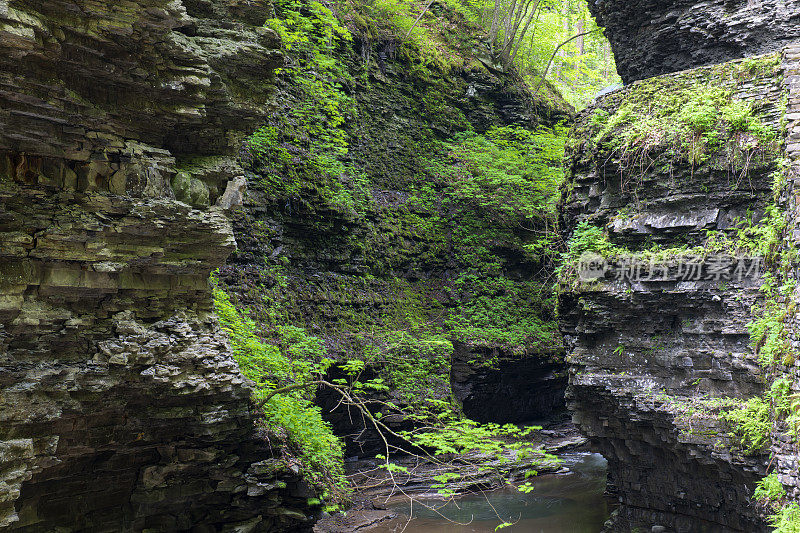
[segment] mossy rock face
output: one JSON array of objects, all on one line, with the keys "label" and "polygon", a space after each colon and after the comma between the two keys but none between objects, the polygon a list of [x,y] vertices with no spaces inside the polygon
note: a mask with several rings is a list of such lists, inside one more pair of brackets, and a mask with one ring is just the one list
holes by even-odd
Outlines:
[{"label": "mossy rock face", "polygon": [[208,187],[200,180],[191,176],[188,172],[179,172],[172,178],[171,183],[176,199],[195,207],[206,207],[210,205]]},{"label": "mossy rock face", "polygon": [[[278,18],[267,23],[292,44],[290,65],[276,79],[283,108],[266,119],[266,124],[248,141],[244,156],[250,181],[243,210],[233,214],[238,251],[220,272],[220,283],[261,327],[263,336],[287,353],[299,351],[298,342],[285,336],[285,325],[293,326],[322,341],[325,356],[340,361],[360,358],[390,386],[393,401],[406,405],[438,400],[458,409],[450,387],[454,341],[476,346],[473,364],[491,370],[495,355],[511,360],[542,357],[555,366],[563,365],[563,348],[555,319],[555,305],[550,278],[554,243],[543,243],[538,237],[554,224],[554,200],[561,173],[564,133],[560,123],[570,118],[570,107],[554,94],[552,100],[535,99],[517,75],[489,69],[472,56],[472,44],[447,44],[459,60],[448,66],[435,66],[384,26],[368,12],[342,14],[350,37],[321,9],[300,13],[278,10]],[[317,27],[329,26],[333,38],[323,41],[311,34],[299,38],[294,30],[310,20]],[[448,23],[465,24],[458,14],[440,4]],[[557,375],[557,387],[563,387],[563,375]]]},{"label": "mossy rock face", "polygon": [[[208,277],[236,247],[230,222],[220,209],[202,209],[217,199],[213,191],[244,175],[235,157],[243,137],[252,133],[272,106],[271,70],[284,63],[277,34],[263,27],[267,2],[215,0],[63,1],[1,0],[0,11],[0,69],[3,73],[0,139],[0,377],[0,528],[4,531],[57,531],[304,530],[320,505],[310,503],[298,471],[250,468],[281,453],[282,435],[267,440],[251,400],[252,387],[242,375],[213,311]],[[234,165],[215,164],[213,171],[176,175],[176,162],[198,157],[218,159],[226,155]]]},{"label": "mossy rock face", "polygon": [[[782,100],[780,53],[761,56],[640,81],[601,98],[580,114],[567,142],[566,165],[570,172],[563,193],[563,227],[570,232],[582,222],[589,221],[595,226],[613,225],[611,241],[615,242],[617,234],[633,250],[657,244],[672,245],[677,237],[683,245],[693,246],[701,244],[709,230],[730,230],[737,220],[746,217],[749,208],[759,219],[770,200],[773,174],[780,164]],[[602,204],[591,210],[586,209],[595,172],[608,177],[598,199]],[[667,226],[686,226],[688,231],[669,231]],[[678,198],[681,204],[680,211],[672,205]]]},{"label": "mossy rock face", "polygon": [[[740,258],[756,257],[763,261],[772,253],[770,241],[784,234],[784,214],[775,209],[774,183],[780,184],[783,173],[783,125],[787,83],[780,55],[772,54],[643,80],[600,98],[578,117],[567,144],[567,180],[562,190],[561,226],[568,248],[561,274],[566,274],[559,302],[559,323],[569,342],[570,382],[567,399],[575,421],[609,462],[609,473],[620,488],[621,514],[632,528],[660,523],[674,531],[686,528],[767,531],[763,519],[751,504],[752,489],[769,461],[762,446],[772,426],[764,403],[745,400],[763,394],[765,372],[759,366],[748,341],[765,293],[759,272],[734,276]],[[593,253],[602,273],[590,281],[581,280],[575,267],[582,253]],[[678,268],[691,264],[731,266],[721,277],[675,274]]]}]

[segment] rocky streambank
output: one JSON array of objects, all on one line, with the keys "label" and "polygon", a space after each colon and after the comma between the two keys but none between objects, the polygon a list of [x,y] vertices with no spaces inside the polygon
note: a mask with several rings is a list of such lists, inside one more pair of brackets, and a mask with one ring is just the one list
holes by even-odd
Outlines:
[{"label": "rocky streambank", "polygon": [[[569,473],[570,469],[557,460],[543,464],[533,458],[519,459],[510,454],[505,457],[506,464],[495,464],[475,454],[463,456],[441,456],[446,465],[438,465],[419,457],[397,457],[396,462],[408,470],[402,473],[389,474],[374,458],[347,462],[348,478],[354,487],[354,502],[346,513],[323,518],[315,526],[314,533],[341,533],[378,531],[395,521],[404,522],[401,514],[390,505],[410,499],[427,500],[438,500],[441,504],[452,498],[457,502],[466,495],[486,493],[508,486],[525,482],[525,472],[533,468],[541,475],[555,474],[562,475]],[[588,439],[579,434],[576,426],[563,417],[554,419],[545,425],[544,429],[533,434],[530,439],[537,444],[537,448],[548,454],[559,455],[586,451]],[[449,495],[440,495],[434,487],[439,483],[436,478],[444,474],[455,474],[459,476],[446,487],[454,492]]]}]

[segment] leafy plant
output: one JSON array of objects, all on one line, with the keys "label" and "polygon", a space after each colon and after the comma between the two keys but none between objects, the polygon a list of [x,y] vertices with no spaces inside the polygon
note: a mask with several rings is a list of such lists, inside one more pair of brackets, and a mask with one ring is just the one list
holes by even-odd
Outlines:
[{"label": "leafy plant", "polygon": [[238,311],[226,293],[215,285],[214,290],[214,303],[216,312],[223,329],[227,334],[233,354],[243,375],[254,382],[253,399],[257,402],[262,401],[264,421],[274,433],[285,435],[302,461],[307,478],[321,486],[334,489],[333,499],[341,500],[346,493],[341,442],[333,433],[330,426],[322,420],[320,408],[314,405],[307,395],[309,389],[301,387],[282,394],[272,394],[287,384],[301,384],[314,380],[306,360],[292,361],[285,353],[308,355],[319,348],[317,340],[309,337],[296,328],[288,329],[284,338],[284,351],[274,345],[268,344],[258,337],[256,325],[252,319]]},{"label": "leafy plant", "polygon": [[776,514],[771,517],[770,524],[774,528],[774,533],[800,533],[800,506],[797,502],[792,502],[780,509]]},{"label": "leafy plant", "polygon": [[761,480],[756,483],[756,487],[753,498],[763,503],[775,503],[780,501],[786,496],[786,492],[783,486],[778,480],[777,475],[773,472]]},{"label": "leafy plant", "polygon": [[590,252],[605,256],[615,253],[620,249],[610,242],[606,233],[603,229],[592,225],[587,221],[583,221],[578,224],[574,230],[571,238],[568,243],[568,250],[564,258],[567,260],[577,260],[585,253]]},{"label": "leafy plant", "polygon": [[731,436],[736,439],[744,454],[749,455],[760,453],[769,441],[772,427],[772,411],[769,404],[765,403],[761,397],[754,397],[749,399],[739,408],[723,412],[722,416],[731,428]]},{"label": "leafy plant", "polygon": [[553,130],[541,127],[533,132],[516,126],[492,127],[483,135],[472,132],[458,133],[447,146],[449,153],[457,162],[458,166],[449,170],[451,193],[456,199],[475,204],[480,208],[490,212],[493,217],[502,221],[536,219],[554,211],[558,186],[564,178],[560,162],[563,158],[565,133],[560,127]]},{"label": "leafy plant", "polygon": [[349,149],[343,124],[354,114],[353,100],[342,91],[341,80],[350,76],[334,55],[338,46],[350,43],[352,36],[327,7],[315,1],[306,4],[295,0],[284,0],[275,4],[276,15],[265,23],[280,35],[291,60],[277,73],[288,81],[288,106],[270,116],[267,124],[258,129],[246,142],[242,158],[260,175],[262,187],[275,198],[301,200],[311,194],[319,197],[332,208],[351,219],[371,201],[363,175],[341,160]]}]

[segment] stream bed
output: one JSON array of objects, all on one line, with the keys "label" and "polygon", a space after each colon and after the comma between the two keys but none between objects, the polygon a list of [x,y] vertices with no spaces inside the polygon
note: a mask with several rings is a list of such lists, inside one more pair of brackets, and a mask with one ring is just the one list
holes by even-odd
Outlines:
[{"label": "stream bed", "polygon": [[370,532],[387,533],[492,533],[503,520],[514,524],[498,530],[505,533],[598,533],[613,509],[613,504],[605,494],[607,462],[600,454],[576,453],[562,456],[565,466],[570,469],[570,473],[545,475],[531,479],[535,489],[527,495],[512,488],[506,488],[479,494],[467,495],[446,503],[435,497],[417,499],[435,511],[415,502],[412,507],[407,498],[395,498],[388,503],[389,508],[400,513],[399,517]]}]

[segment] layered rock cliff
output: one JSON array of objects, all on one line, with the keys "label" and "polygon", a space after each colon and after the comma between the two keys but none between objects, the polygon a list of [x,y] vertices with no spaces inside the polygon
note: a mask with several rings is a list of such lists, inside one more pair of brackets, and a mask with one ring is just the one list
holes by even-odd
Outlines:
[{"label": "layered rock cliff", "polygon": [[[486,420],[532,420],[563,408],[564,369],[548,278],[549,260],[526,249],[552,219],[552,194],[533,185],[559,176],[562,141],[558,125],[569,117],[569,107],[547,87],[535,99],[517,74],[492,64],[478,31],[447,4],[434,3],[429,39],[448,52],[435,61],[412,38],[402,42],[401,32],[378,7],[339,8],[338,22],[313,9],[300,16],[332,28],[334,46],[313,36],[297,45],[278,80],[282,112],[271,115],[245,150],[249,185],[243,209],[233,216],[239,249],[220,273],[220,280],[241,308],[248,309],[266,338],[287,354],[300,353],[313,359],[360,360],[367,364],[363,376],[382,379],[391,390],[375,398],[407,407],[428,407],[432,399],[449,403],[454,395],[467,415]],[[339,435],[346,435],[348,456],[384,454],[383,443],[356,409],[349,413],[336,394],[322,391],[317,399]],[[281,18],[295,16],[281,10],[271,24],[284,33]],[[296,331],[320,348],[301,349]],[[401,416],[384,419],[396,429],[404,426]],[[504,381],[502,396],[495,393],[494,381]],[[344,371],[331,372],[331,378],[345,379]],[[528,370],[508,379],[521,364]],[[508,177],[497,180],[499,164]],[[456,34],[465,36],[465,43],[451,39]],[[305,109],[326,109],[316,115]]]},{"label": "layered rock cliff", "polygon": [[[567,155],[569,175],[563,199],[564,224],[571,239],[571,252],[594,251],[605,270],[595,265],[581,280],[578,263],[564,265],[561,315],[571,369],[567,398],[574,419],[609,462],[609,474],[623,504],[615,527],[619,529],[660,526],[676,531],[761,531],[766,527],[751,498],[756,481],[765,474],[766,460],[760,445],[744,449],[725,413],[763,391],[764,373],[751,346],[747,324],[753,321],[752,306],[760,301],[761,269],[737,276],[738,256],[756,255],[767,219],[764,214],[773,199],[773,179],[781,167],[786,74],[778,54],[644,80],[601,99],[578,118]],[[698,271],[686,270],[694,262]]]},{"label": "layered rock cliff", "polygon": [[[761,101],[752,110],[776,109],[784,115],[774,137],[783,144],[773,162],[771,194],[752,179],[760,172],[750,165],[732,174],[749,180],[750,196],[740,203],[734,187],[719,197],[710,184],[702,184],[703,201],[679,183],[677,197],[663,187],[665,175],[649,187],[664,199],[662,208],[643,219],[637,215],[630,221],[630,207],[608,219],[601,213],[615,204],[590,200],[607,186],[607,173],[601,185],[599,171],[615,160],[621,177],[638,169],[640,176],[666,168],[671,180],[675,166],[664,167],[652,153],[666,139],[648,112],[639,116],[639,133],[605,149],[612,157],[593,164],[595,170],[573,172],[574,184],[585,183],[584,198],[566,218],[574,217],[572,230],[580,217],[603,223],[612,240],[637,250],[659,241],[674,248],[697,242],[697,229],[717,225],[704,245],[709,252],[719,251],[720,230],[728,233],[730,202],[749,206],[760,222],[738,224],[737,238],[761,243],[744,247],[759,254],[765,275],[754,285],[745,287],[727,283],[717,286],[680,283],[672,285],[631,284],[622,307],[616,304],[618,287],[604,283],[578,290],[564,300],[577,321],[568,321],[574,373],[568,395],[581,424],[616,461],[622,502],[621,527],[660,522],[685,531],[722,528],[751,530],[759,527],[757,514],[769,516],[770,525],[786,532],[797,528],[799,521],[797,464],[798,447],[796,273],[797,208],[795,194],[797,147],[797,5],[792,2],[655,2],[633,3],[602,1],[589,4],[601,24],[605,24],[623,77],[627,81],[780,49],[780,67],[775,73],[783,94],[768,94],[748,77],[739,78],[734,96]],[[628,328],[607,312],[635,305],[638,292],[657,293],[653,304],[663,306],[667,294],[678,310],[676,316],[688,313],[674,333],[680,344],[665,344],[671,357],[682,357],[687,368],[674,368],[664,376],[666,387],[657,404],[630,400],[636,388],[624,386],[612,392],[612,381],[599,378],[611,368],[634,367],[634,374],[658,375],[665,358],[626,360],[627,347],[622,341],[613,354],[595,338],[624,334]],[[686,401],[692,394],[682,389],[683,377],[697,372],[696,354],[715,353],[707,370],[731,379],[731,387],[721,387],[717,376],[709,394],[740,400]],[[640,463],[635,457],[670,455],[671,470],[681,471],[680,463],[700,461],[705,467],[691,466],[682,477],[692,480],[698,471],[709,478],[689,491],[642,464],[647,479],[629,467]],[[722,435],[711,450],[678,449],[669,435],[689,421],[689,434],[697,434],[699,412],[705,437]],[[624,121],[624,117],[600,134],[587,126],[605,120],[605,110],[598,115],[584,117],[578,130],[582,148],[577,153],[603,153],[591,146]],[[698,130],[701,110],[684,102],[673,110],[673,120]],[[592,416],[585,390],[596,390],[599,383],[615,399]],[[727,480],[716,487],[739,487],[713,500],[739,503],[719,505],[711,501],[690,503],[693,489],[696,495],[712,492],[718,479]],[[686,328],[697,316],[709,315],[708,297],[722,307],[714,327]],[[625,434],[638,436],[621,441],[615,424],[601,414],[604,409],[617,410],[616,420],[625,420]],[[752,457],[744,462],[729,455],[725,437],[735,437],[734,447],[744,448]],[[631,95],[642,88],[636,84],[621,99],[614,117],[631,108]],[[703,337],[716,329],[729,341],[723,349]],[[729,131],[721,136],[729,144],[741,141],[741,131]],[[728,295],[756,305],[739,307],[725,303]],[[709,395],[704,378],[696,382],[698,393]],[[610,243],[600,246],[607,257],[618,251]],[[638,198],[638,184],[619,182]],[[748,498],[756,480],[756,510]],[[706,91],[705,82],[690,84],[700,94]],[[703,175],[702,165],[692,165],[692,176]],[[734,123],[732,114],[721,112],[722,122]],[[669,400],[670,391],[677,388],[681,401]],[[652,478],[672,489],[653,488]],[[763,135],[763,128],[748,129],[750,134]],[[758,59],[741,61],[741,65],[757,65]],[[674,157],[680,141],[667,150]],[[641,343],[641,336],[631,335],[630,342]],[[635,385],[642,390],[652,385],[646,382]],[[571,161],[585,161],[584,155],[576,155]],[[645,325],[660,319],[648,316]],[[661,422],[649,415],[658,411]],[[696,76],[694,71],[675,78]],[[711,69],[730,70],[724,64]],[[726,460],[719,465],[720,449]],[[602,110],[608,100],[597,103]],[[712,294],[721,287],[725,294]],[[640,150],[629,150],[637,142]]]},{"label": "layered rock cliff", "polygon": [[717,0],[702,2],[687,0],[672,1],[658,0],[589,0],[589,8],[600,26],[604,27],[613,49],[619,73],[626,83],[658,75],[775,51],[800,38],[800,4],[795,0]]},{"label": "layered rock cliff", "polygon": [[270,71],[282,61],[277,35],[261,26],[267,15],[261,2],[174,1],[126,2],[13,0],[0,6],[0,370],[0,529],[12,531],[129,531],[230,530],[266,531],[305,527],[310,492],[294,472],[279,464],[260,431],[249,400],[250,392],[213,317],[208,277],[236,247],[231,225],[222,210],[240,202],[244,176],[234,157],[239,143],[268,108]]},{"label": "layered rock cliff", "polygon": [[775,224],[776,230],[771,242],[775,254],[770,265],[769,276],[762,290],[765,295],[764,302],[757,310],[758,317],[751,327],[753,348],[757,351],[761,363],[766,369],[765,403],[769,405],[768,417],[769,422],[767,443],[771,454],[770,463],[771,473],[761,482],[757,497],[771,515],[771,521],[778,531],[788,531],[800,524],[800,478],[798,474],[798,458],[800,454],[797,395],[800,390],[798,353],[800,324],[797,317],[796,303],[798,299],[796,250],[798,238],[798,215],[797,185],[799,152],[797,141],[800,131],[799,115],[800,101],[797,82],[800,76],[800,50],[796,44],[786,48],[783,53],[787,95],[786,132],[786,147],[783,171],[775,184],[777,215]]},{"label": "layered rock cliff", "polygon": [[[256,321],[259,341],[293,358],[361,359],[393,384],[392,400],[409,405],[429,397],[451,402],[451,379],[467,410],[484,419],[487,395],[470,376],[498,377],[519,406],[500,417],[535,418],[561,407],[565,381],[553,302],[546,283],[552,258],[544,255],[536,233],[553,225],[553,189],[559,174],[563,134],[559,127],[571,110],[548,86],[535,99],[516,75],[491,62],[479,38],[450,43],[446,27],[439,36],[450,56],[399,41],[397,30],[375,13],[337,12],[342,26],[324,6],[224,0],[116,2],[14,0],[0,4],[0,483],[0,528],[11,531],[79,530],[92,531],[302,531],[320,504],[317,494],[283,452],[290,448],[258,415],[250,400],[252,383],[244,379],[215,317],[208,275],[221,266],[220,283]],[[452,7],[430,6],[451,29],[468,24]],[[299,35],[290,18],[300,17],[334,33]],[[515,167],[514,182],[497,181],[494,158]],[[524,376],[502,377],[525,360],[536,361]],[[539,396],[530,397],[529,382],[542,384]]]}]

